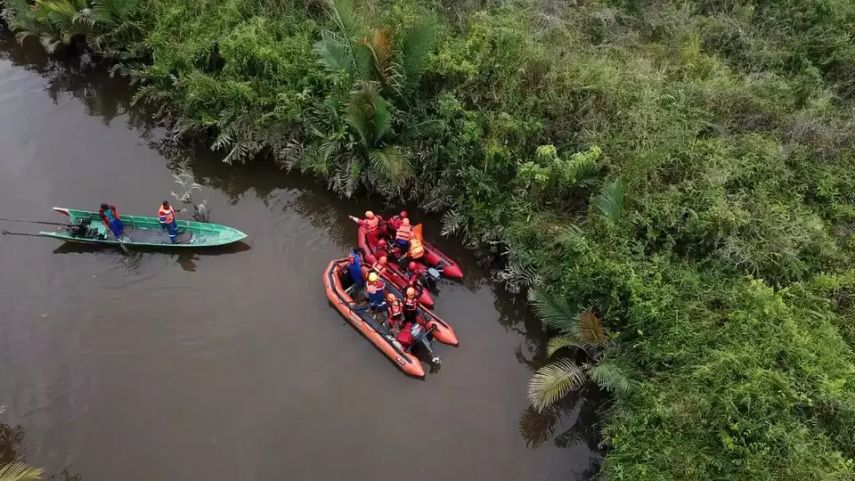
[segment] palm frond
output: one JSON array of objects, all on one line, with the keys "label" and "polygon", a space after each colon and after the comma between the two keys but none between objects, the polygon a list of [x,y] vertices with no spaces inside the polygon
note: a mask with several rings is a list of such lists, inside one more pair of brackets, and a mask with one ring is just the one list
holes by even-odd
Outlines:
[{"label": "palm frond", "polygon": [[635,388],[637,383],[632,378],[628,370],[610,361],[605,360],[587,370],[590,377],[601,388],[618,396],[624,396],[630,394]]},{"label": "palm frond", "polygon": [[585,347],[584,343],[580,343],[578,338],[573,335],[561,335],[549,339],[547,346],[547,356],[551,357],[559,350],[569,347],[574,347],[584,349]]},{"label": "palm frond", "polygon": [[585,344],[605,346],[608,341],[608,337],[606,333],[601,319],[591,310],[586,310],[577,315],[577,326],[574,333],[578,339],[582,340]]},{"label": "palm frond", "polygon": [[349,40],[342,35],[337,33],[326,31],[322,31],[320,40],[314,44],[313,51],[318,58],[318,63],[331,73],[337,73],[343,71],[351,73],[354,68],[353,50]]},{"label": "palm frond", "polygon": [[586,375],[582,368],[569,359],[563,359],[553,363],[549,364],[539,369],[531,379],[528,388],[528,399],[536,411],[541,412],[558,401],[570,392],[583,386],[586,380]]},{"label": "palm frond", "polygon": [[328,13],[331,19],[335,24],[341,34],[343,34],[346,38],[351,39],[359,37],[361,32],[365,31],[364,23],[354,6],[352,0],[328,0]]},{"label": "palm frond", "polygon": [[392,66],[394,50],[394,37],[392,29],[387,28],[374,29],[362,40],[361,44],[367,47],[371,53],[375,72],[378,78],[384,86],[391,83],[393,75]]},{"label": "palm frond", "polygon": [[435,24],[429,21],[425,21],[414,25],[405,35],[401,47],[401,65],[406,87],[411,90],[417,86],[426,68],[429,54],[433,51],[437,38],[437,29]]},{"label": "palm frond", "polygon": [[349,100],[345,117],[346,122],[356,130],[364,147],[368,149],[375,147],[390,130],[391,126],[391,115],[390,104],[381,96],[376,82],[360,82],[355,90],[351,92],[351,96]]},{"label": "palm frond", "polygon": [[1,466],[0,467],[0,481],[28,481],[41,479],[44,469],[32,467],[22,463],[11,463]]},{"label": "palm frond", "polygon": [[401,188],[412,175],[411,165],[405,154],[397,146],[389,146],[382,149],[369,151],[369,157],[372,169],[377,173],[380,178],[390,184],[395,188]]},{"label": "palm frond", "polygon": [[625,188],[620,178],[619,178],[603,187],[602,191],[594,198],[594,203],[598,210],[607,218],[614,221],[618,219],[623,208],[625,195]]},{"label": "palm frond", "polygon": [[556,296],[539,289],[535,289],[530,292],[530,300],[532,301],[535,311],[546,326],[557,330],[565,334],[575,332],[577,325],[576,313],[578,309],[569,303],[567,299]]}]

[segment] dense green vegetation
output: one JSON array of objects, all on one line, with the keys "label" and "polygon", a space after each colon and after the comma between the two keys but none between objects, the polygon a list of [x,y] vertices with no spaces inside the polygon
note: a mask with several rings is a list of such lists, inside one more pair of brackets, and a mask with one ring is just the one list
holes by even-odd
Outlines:
[{"label": "dense green vegetation", "polygon": [[[23,0],[6,0],[11,26],[34,33],[52,48],[71,29],[101,53],[122,59],[117,69],[135,81],[137,101],[155,104],[178,138],[207,138],[231,163],[271,157],[284,168],[323,176],[340,195],[366,190],[423,203],[429,210],[444,212],[445,230],[472,245],[491,246],[504,254],[508,266],[500,275],[510,290],[530,289],[560,340],[550,343],[556,356],[571,354],[582,368],[560,358],[543,375],[559,390],[535,399],[543,407],[589,376],[613,392],[603,432],[608,450],[601,477],[614,480],[843,480],[855,478],[855,103],[855,2],[848,0],[708,0],[667,2],[635,0],[392,0],[337,1],[333,8],[321,0],[150,0],[146,2],[39,0],[41,6],[64,4],[43,18]],[[75,13],[112,4],[112,18]],[[581,340],[585,353],[572,353]]]}]

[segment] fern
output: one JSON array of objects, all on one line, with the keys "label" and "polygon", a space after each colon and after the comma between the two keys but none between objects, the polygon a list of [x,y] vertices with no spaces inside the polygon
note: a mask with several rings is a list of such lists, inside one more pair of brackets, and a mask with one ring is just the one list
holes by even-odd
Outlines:
[{"label": "fern", "polygon": [[586,375],[582,368],[569,359],[563,359],[539,369],[529,382],[528,391],[528,398],[532,406],[537,412],[541,412],[558,401],[572,391],[577,390],[586,383]]},{"label": "fern", "polygon": [[623,208],[625,193],[625,188],[620,178],[608,184],[602,189],[601,193],[596,196],[594,200],[594,204],[601,213],[608,219],[614,221],[618,219]]}]

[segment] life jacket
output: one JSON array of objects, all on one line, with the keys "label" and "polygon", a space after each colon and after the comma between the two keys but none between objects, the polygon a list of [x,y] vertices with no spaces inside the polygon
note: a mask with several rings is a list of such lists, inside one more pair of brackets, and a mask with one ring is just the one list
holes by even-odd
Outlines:
[{"label": "life jacket", "polygon": [[412,259],[418,259],[424,256],[424,247],[422,243],[419,239],[414,237],[410,240],[409,251],[409,257]]},{"label": "life jacket", "polygon": [[410,225],[401,224],[396,231],[396,239],[406,241],[410,241],[412,234],[412,226]]},{"label": "life jacket", "polygon": [[375,294],[384,290],[385,284],[380,280],[374,282],[368,282],[366,286],[366,290],[367,294],[371,295]]},{"label": "life jacket", "polygon": [[158,211],[158,219],[161,224],[170,224],[174,222],[175,218],[175,210],[171,205],[168,209],[161,206]]},{"label": "life jacket", "polygon": [[393,326],[397,326],[398,323],[401,322],[403,315],[403,306],[402,302],[398,299],[390,303],[387,303],[387,317],[389,321]]},{"label": "life jacket", "polygon": [[418,300],[415,295],[412,298],[408,297],[404,299],[403,306],[403,310],[412,312],[417,311],[418,307]]}]

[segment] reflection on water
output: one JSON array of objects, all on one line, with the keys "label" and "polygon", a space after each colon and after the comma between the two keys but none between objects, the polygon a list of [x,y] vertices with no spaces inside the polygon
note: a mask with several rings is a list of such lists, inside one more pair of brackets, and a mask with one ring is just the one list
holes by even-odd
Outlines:
[{"label": "reflection on water", "polygon": [[[23,455],[24,436],[25,437],[23,428],[19,425],[13,426],[0,421],[0,466],[15,462],[27,463]],[[79,473],[75,474],[69,468],[65,468],[58,474],[51,474],[47,479],[50,481],[82,481],[82,477]],[[3,407],[0,405],[0,416],[3,412]]]}]

